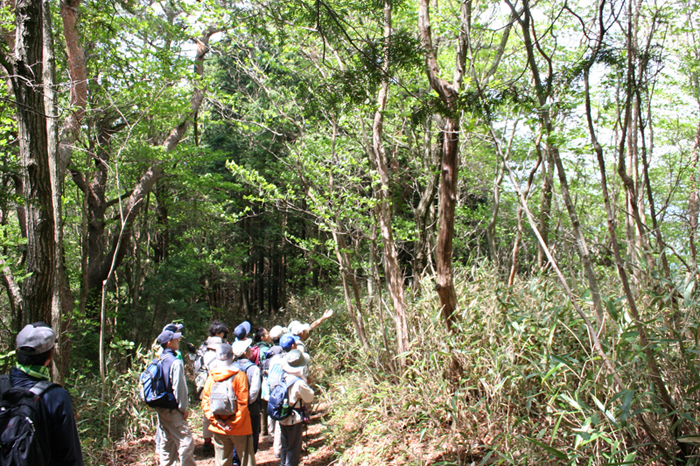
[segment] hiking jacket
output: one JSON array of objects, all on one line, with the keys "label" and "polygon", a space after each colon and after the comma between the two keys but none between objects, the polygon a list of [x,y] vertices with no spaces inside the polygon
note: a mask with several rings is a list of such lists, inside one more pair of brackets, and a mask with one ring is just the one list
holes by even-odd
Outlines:
[{"label": "hiking jacket", "polygon": [[[252,435],[252,427],[250,415],[248,407],[248,380],[246,374],[234,365],[228,365],[224,367],[218,364],[213,364],[210,369],[210,374],[203,390],[201,406],[205,416],[210,422],[209,430],[215,433],[239,436]],[[237,400],[237,410],[235,414],[230,416],[223,416],[215,415],[211,412],[209,399],[214,383],[230,378]]]},{"label": "hiking jacket", "polygon": [[[51,466],[83,466],[84,464],[71,398],[68,392],[60,386],[55,386],[45,391],[42,396],[43,403],[46,409],[47,419],[49,423],[49,429],[51,452]],[[10,379],[12,386],[30,389],[42,379],[32,377],[15,367],[11,370]]]},{"label": "hiking jacket", "polygon": [[285,370],[286,377],[294,376],[299,379],[289,387],[289,406],[294,408],[290,416],[280,421],[280,425],[294,425],[302,422],[302,417],[299,411],[313,401],[314,397],[314,393],[306,381],[305,367],[300,367],[293,370]]},{"label": "hiking jacket", "polygon": [[182,360],[178,359],[174,350],[168,348],[164,350],[161,359],[165,359],[166,355],[174,356],[168,372],[167,371],[168,376],[165,380],[166,389],[172,388],[172,392],[177,403],[177,409],[184,414],[187,411],[189,402],[188,389],[185,374],[184,364]]}]

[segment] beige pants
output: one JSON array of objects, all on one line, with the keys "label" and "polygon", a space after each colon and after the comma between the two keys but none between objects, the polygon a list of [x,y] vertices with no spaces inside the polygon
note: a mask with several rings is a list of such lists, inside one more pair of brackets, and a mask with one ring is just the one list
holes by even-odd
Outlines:
[{"label": "beige pants", "polygon": [[233,449],[235,445],[241,466],[256,466],[252,435],[242,436],[225,435],[217,433],[214,433],[213,441],[215,450],[215,466],[232,466]]},{"label": "beige pants", "polygon": [[203,416],[203,420],[202,435],[204,439],[209,439],[213,438],[214,433],[209,430],[210,422],[205,416]]},{"label": "beige pants", "polygon": [[160,466],[170,466],[176,464],[179,459],[180,466],[196,466],[193,454],[194,452],[194,444],[190,430],[186,420],[181,412],[177,410],[161,408],[156,408],[158,418],[159,444],[157,448]]}]

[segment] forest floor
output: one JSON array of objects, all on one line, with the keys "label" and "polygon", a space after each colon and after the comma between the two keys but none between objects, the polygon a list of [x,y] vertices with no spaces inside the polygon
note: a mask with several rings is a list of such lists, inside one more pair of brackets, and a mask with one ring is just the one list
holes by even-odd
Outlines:
[{"label": "forest floor", "polygon": [[[310,420],[307,432],[304,436],[304,443],[301,466],[327,466],[334,461],[333,449],[326,444],[326,438],[323,425],[321,421],[325,411],[322,406],[317,406]],[[114,456],[108,461],[104,461],[105,466],[154,466],[158,464],[155,458],[155,444],[154,435],[152,434],[130,441],[125,441],[117,445]],[[215,466],[213,450],[207,451],[203,450],[203,439],[201,435],[201,425],[194,427],[195,423],[190,422],[193,431],[193,435],[196,446],[194,455],[197,466]],[[272,441],[272,437],[260,435],[259,449],[255,456],[257,466],[278,466],[280,460],[274,456]]]}]

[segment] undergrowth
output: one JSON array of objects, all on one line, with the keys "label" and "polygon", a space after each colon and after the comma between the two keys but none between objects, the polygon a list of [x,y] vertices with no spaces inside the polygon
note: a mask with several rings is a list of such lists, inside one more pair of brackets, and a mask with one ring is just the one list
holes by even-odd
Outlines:
[{"label": "undergrowth", "polygon": [[[677,454],[668,427],[668,418],[650,381],[644,351],[638,346],[636,330],[620,299],[607,297],[608,312],[604,333],[600,334],[607,354],[626,386],[618,388],[592,348],[587,330],[556,283],[538,276],[506,289],[494,275],[483,269],[470,276],[460,276],[458,294],[462,307],[455,332],[449,333],[440,319],[438,300],[431,295],[410,300],[408,312],[414,334],[405,369],[392,373],[386,370],[381,334],[382,325],[375,312],[366,319],[371,349],[364,349],[351,335],[349,322],[334,328],[314,345],[315,366],[327,383],[322,396],[331,408],[329,416],[330,436],[339,454],[338,464],[376,465],[561,464],[672,464],[655,442],[672,455]],[[682,318],[688,323],[684,331],[672,333],[663,318],[663,297],[639,300],[645,307],[646,325],[668,386],[674,393],[686,436],[697,433],[697,402],[689,398],[699,387],[697,379],[697,308],[691,300],[686,300]],[[691,449],[686,464],[698,464],[697,452]],[[642,418],[651,429],[641,429]]]}]

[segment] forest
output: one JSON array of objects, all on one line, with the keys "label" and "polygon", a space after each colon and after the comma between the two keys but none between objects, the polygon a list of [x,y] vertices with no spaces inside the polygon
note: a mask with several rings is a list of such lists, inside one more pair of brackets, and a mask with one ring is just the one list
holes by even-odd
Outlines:
[{"label": "forest", "polygon": [[72,393],[86,464],[119,466],[118,444],[153,432],[154,414],[139,401],[136,384],[152,344],[165,322],[183,322],[188,342],[201,344],[213,319],[269,327],[296,319],[310,323],[329,308],[336,314],[311,336],[312,368],[318,397],[325,403],[324,428],[336,464],[476,465],[507,464],[700,464],[700,342],[697,240],[700,204],[700,2],[636,0],[561,1],[541,0],[0,0],[0,65],[6,84],[0,100],[0,365],[6,374],[14,364],[14,338],[25,323],[48,322],[59,335],[51,376]]}]

